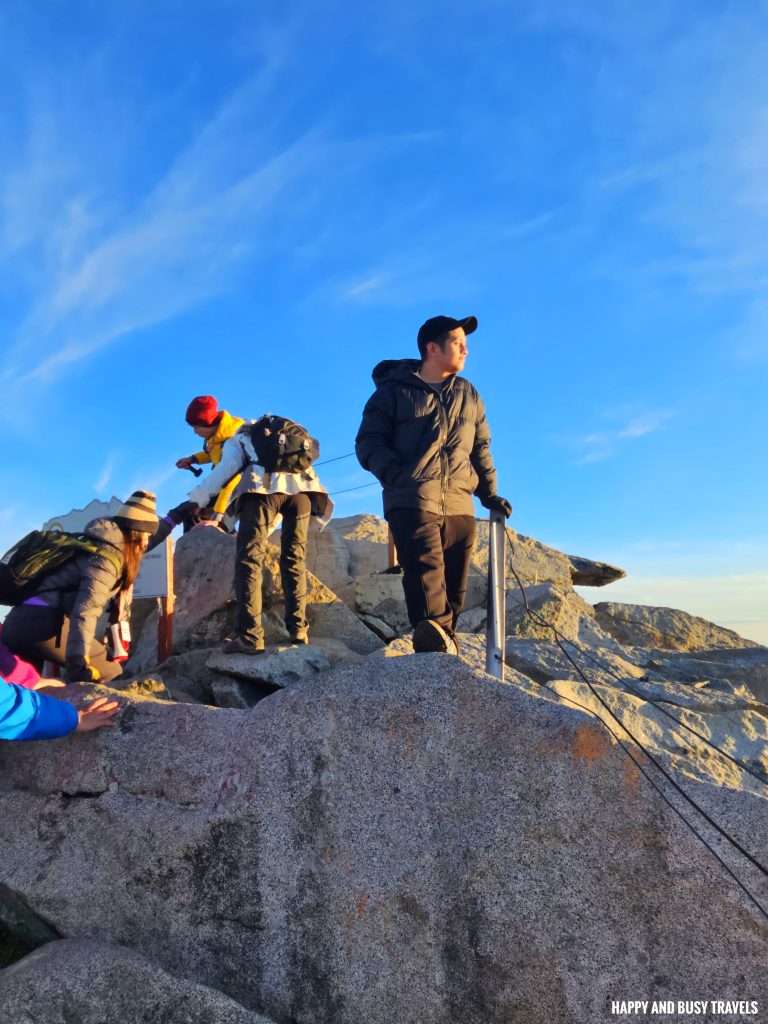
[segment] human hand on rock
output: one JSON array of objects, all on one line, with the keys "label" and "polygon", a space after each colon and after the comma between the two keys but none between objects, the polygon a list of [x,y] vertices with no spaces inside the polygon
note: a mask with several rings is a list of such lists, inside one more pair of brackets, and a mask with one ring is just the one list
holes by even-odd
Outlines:
[{"label": "human hand on rock", "polygon": [[115,724],[114,719],[119,709],[118,703],[105,697],[100,697],[78,712],[79,720],[75,732],[86,732],[105,727],[110,727]]}]

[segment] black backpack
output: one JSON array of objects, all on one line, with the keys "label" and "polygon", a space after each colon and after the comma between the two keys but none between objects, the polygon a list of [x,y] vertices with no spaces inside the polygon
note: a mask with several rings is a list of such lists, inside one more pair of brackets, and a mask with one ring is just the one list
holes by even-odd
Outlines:
[{"label": "black backpack", "polygon": [[14,606],[23,602],[35,589],[38,582],[45,576],[79,554],[85,553],[104,557],[111,561],[119,575],[124,567],[119,552],[110,545],[101,544],[85,535],[53,530],[41,531],[29,532],[0,559],[0,605]]},{"label": "black backpack", "polygon": [[319,456],[319,442],[310,436],[306,429],[299,424],[287,418],[266,414],[249,426],[242,429],[249,431],[250,439],[257,456],[257,462],[267,472],[298,473],[307,469]]}]

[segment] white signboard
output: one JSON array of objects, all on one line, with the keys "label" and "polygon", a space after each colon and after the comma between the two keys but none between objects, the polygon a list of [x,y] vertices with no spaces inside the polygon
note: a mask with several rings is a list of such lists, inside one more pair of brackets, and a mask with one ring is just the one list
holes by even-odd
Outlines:
[{"label": "white signboard", "polygon": [[[144,557],[134,587],[134,598],[167,597],[168,561],[170,546],[164,542]],[[54,517],[41,526],[43,530],[60,530],[65,532],[80,533],[91,520],[101,517],[108,517],[117,513],[124,502],[113,496],[109,502],[94,500],[83,509],[74,509],[64,515]]]},{"label": "white signboard", "polygon": [[133,595],[134,599],[164,597],[168,595],[168,568],[169,556],[172,560],[172,546],[167,539],[143,557],[140,570],[134,583]]}]

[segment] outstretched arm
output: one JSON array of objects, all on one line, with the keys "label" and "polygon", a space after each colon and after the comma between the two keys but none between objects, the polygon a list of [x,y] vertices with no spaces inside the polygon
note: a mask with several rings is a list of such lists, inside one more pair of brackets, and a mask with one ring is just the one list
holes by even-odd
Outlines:
[{"label": "outstretched arm", "polygon": [[70,703],[34,690],[27,689],[15,684],[0,681],[0,739],[13,740],[31,740],[56,738],[73,732],[78,726],[79,716],[75,707]]},{"label": "outstretched arm", "polygon": [[192,489],[189,493],[189,499],[200,507],[205,507],[210,504],[212,497],[218,494],[221,489],[241,471],[247,462],[247,456],[239,439],[236,434],[223,444],[221,460],[207,476],[205,482]]}]

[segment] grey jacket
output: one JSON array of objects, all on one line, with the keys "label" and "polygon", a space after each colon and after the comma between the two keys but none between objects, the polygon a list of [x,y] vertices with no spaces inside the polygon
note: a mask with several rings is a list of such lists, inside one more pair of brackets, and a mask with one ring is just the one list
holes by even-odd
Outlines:
[{"label": "grey jacket", "polygon": [[[45,576],[33,596],[39,598],[52,607],[62,611],[71,619],[65,655],[67,664],[81,664],[90,649],[99,617],[118,591],[122,575],[110,559],[84,553],[69,560],[56,570]],[[87,536],[112,547],[118,552],[122,564],[124,533],[111,518],[99,518],[88,523],[84,531]]]},{"label": "grey jacket", "polygon": [[380,362],[374,369],[373,376],[377,389],[366,404],[356,440],[356,454],[362,466],[374,474],[383,485],[384,515],[395,508],[417,508],[442,515],[474,515],[473,493],[482,500],[496,493],[496,475],[490,452],[490,434],[482,400],[471,383],[460,376],[450,377],[439,394],[416,374],[421,362],[411,359]]}]

